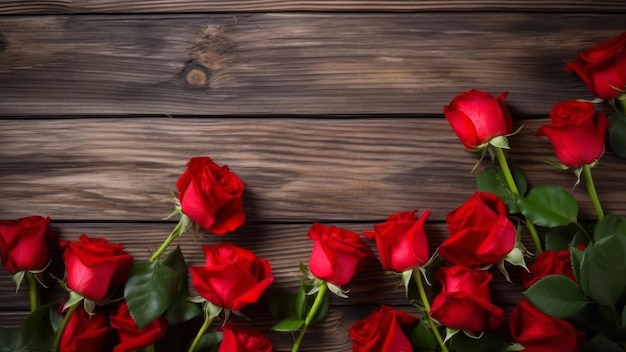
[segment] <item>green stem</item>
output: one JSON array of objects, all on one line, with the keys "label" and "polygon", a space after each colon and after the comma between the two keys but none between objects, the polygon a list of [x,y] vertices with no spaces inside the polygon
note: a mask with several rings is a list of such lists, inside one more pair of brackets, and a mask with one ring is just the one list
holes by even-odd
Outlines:
[{"label": "green stem", "polygon": [[172,242],[182,234],[186,229],[189,222],[188,218],[183,214],[181,218],[166,240],[163,243],[157,251],[150,256],[150,261],[154,261],[158,259]]},{"label": "green stem", "polygon": [[315,301],[311,307],[296,339],[292,348],[292,352],[298,351],[306,331],[308,327],[317,313],[321,305],[324,300],[326,293],[327,295],[328,287],[325,281],[320,287],[316,295]]},{"label": "green stem", "polygon": [[623,94],[616,98],[616,99],[622,108],[622,111],[625,115],[626,113],[626,94]]},{"label": "green stem", "polygon": [[29,298],[30,302],[30,311],[33,312],[37,309],[38,304],[37,299],[37,284],[33,273],[26,271],[25,273],[28,289]]},{"label": "green stem", "polygon": [[[496,157],[503,172],[506,181],[509,188],[516,196],[520,196],[520,193],[515,182],[507,161],[506,156],[501,148],[494,147]],[[537,231],[533,224],[526,218],[526,225],[530,233],[534,243],[536,250],[538,254],[542,252],[542,247],[540,239]]]},{"label": "green stem", "polygon": [[585,184],[590,198],[595,210],[598,215],[599,220],[602,220],[604,217],[604,213],[597,194],[593,180],[591,172],[591,167],[588,165],[583,165],[583,176],[585,180]]},{"label": "green stem", "polygon": [[208,313],[205,312],[205,318],[203,324],[197,334],[189,349],[188,348],[188,352],[194,352],[196,348],[203,335],[205,334],[212,322],[214,318],[210,317]]},{"label": "green stem", "polygon": [[416,283],[422,303],[425,309],[424,313],[428,321],[430,328],[442,351],[443,352],[448,352],[447,346],[446,346],[440,333],[430,315],[430,311],[431,307],[423,285],[421,274],[419,270],[414,270],[413,277]]},{"label": "green stem", "polygon": [[56,352],[57,351],[65,329],[69,322],[73,314],[83,301],[81,300],[70,306],[56,334],[55,339],[53,343],[52,352]]}]

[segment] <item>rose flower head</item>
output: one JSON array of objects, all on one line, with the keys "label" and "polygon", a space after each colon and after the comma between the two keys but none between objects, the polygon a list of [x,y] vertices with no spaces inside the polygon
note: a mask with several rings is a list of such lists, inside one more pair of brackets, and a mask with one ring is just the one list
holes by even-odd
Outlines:
[{"label": "rose flower head", "polygon": [[238,247],[233,244],[225,242],[221,244],[202,246],[206,259],[204,267],[191,266],[190,270],[193,286],[200,295],[208,301],[217,306],[234,311],[239,311],[248,304],[257,302],[263,293],[275,279],[271,274],[271,265],[266,259],[257,257],[252,251]]},{"label": "rose flower head", "polygon": [[15,221],[7,220],[0,221],[0,259],[5,269],[13,274],[21,271],[28,270],[34,271],[43,269],[47,266],[49,259],[48,241],[51,239],[51,232],[49,231],[50,217],[30,216]]},{"label": "rose flower head", "polygon": [[503,137],[512,133],[512,119],[503,101],[509,93],[503,92],[496,98],[485,92],[474,89],[469,91],[461,93],[454,98],[449,105],[444,107],[444,115],[467,150],[476,150],[496,137]]},{"label": "rose flower head", "polygon": [[273,345],[269,339],[259,331],[235,326],[229,319],[224,326],[219,330],[223,332],[223,337],[217,352],[245,352],[249,351],[260,352],[269,352],[273,351]]},{"label": "rose flower head", "polygon": [[353,352],[408,352],[413,351],[412,345],[402,328],[413,328],[418,322],[417,318],[402,311],[383,305],[380,310],[372,312],[370,315],[354,324],[349,330],[349,335],[353,342]]},{"label": "rose flower head", "polygon": [[492,279],[492,275],[487,271],[458,266],[443,267],[435,273],[435,277],[442,285],[441,291],[434,299],[431,308],[431,316],[445,326],[452,329],[459,329],[474,332],[497,329],[502,325],[504,317],[504,311],[490,302],[489,283]]},{"label": "rose flower head", "polygon": [[118,244],[109,242],[103,238],[91,238],[84,234],[76,241],[64,241],[61,245],[65,248],[63,256],[66,269],[67,287],[81,295],[85,298],[94,301],[99,301],[111,294],[111,290],[117,286],[123,286],[126,282],[133,260],[132,256],[124,251],[124,247]]},{"label": "rose flower head", "polygon": [[109,317],[111,326],[117,333],[121,342],[113,348],[113,352],[131,352],[151,345],[164,337],[168,327],[168,323],[164,316],[160,316],[147,325],[139,329],[135,321],[129,311],[126,302],[118,304]]},{"label": "rose flower head", "polygon": [[514,225],[507,217],[508,213],[504,202],[495,194],[484,192],[475,192],[473,196],[462,205],[448,214],[446,218],[450,235],[450,237],[439,246],[439,254],[449,263],[471,267],[491,265],[496,263],[503,259],[515,246],[517,233]]},{"label": "rose flower head", "polygon": [[546,250],[539,254],[533,264],[527,269],[530,271],[522,271],[522,280],[524,288],[528,288],[545,276],[556,274],[563,275],[576,282],[576,279],[573,271],[570,250],[559,250],[561,251]]},{"label": "rose flower head", "polygon": [[417,211],[400,212],[392,215],[383,223],[374,226],[374,231],[363,233],[366,237],[375,239],[378,249],[381,263],[384,269],[396,272],[403,272],[422,265],[428,261],[429,257],[429,249],[426,235],[424,227],[426,220],[431,213],[431,210],[425,210],[419,219],[416,216]]},{"label": "rose flower head", "polygon": [[578,54],[575,60],[566,64],[565,72],[575,72],[588,87],[591,94],[606,100],[620,96],[626,88],[626,31],[616,37],[596,45]]},{"label": "rose flower head", "polygon": [[93,314],[87,313],[81,304],[70,317],[67,325],[63,331],[59,345],[59,351],[64,352],[90,351],[97,352],[103,351],[105,342],[111,329],[107,323],[106,315],[99,312]]},{"label": "rose flower head", "polygon": [[308,237],[314,241],[312,252],[309,263],[309,268],[312,274],[317,278],[338,286],[348,284],[356,273],[360,272],[368,261],[375,259],[375,256],[368,246],[359,235],[351,231],[333,226],[325,226],[319,223],[314,223],[308,231]]},{"label": "rose flower head", "polygon": [[234,231],[245,222],[245,218],[242,206],[242,197],[244,189],[243,182],[226,166],[219,166],[207,157],[194,157],[189,160],[186,171],[182,174],[177,182],[178,195],[183,213],[201,227],[217,235],[222,235]]},{"label": "rose flower head", "polygon": [[550,113],[551,123],[541,126],[536,134],[540,136],[547,136],[550,140],[560,162],[570,168],[577,168],[594,162],[603,154],[606,131],[610,123],[603,112],[595,113],[593,104],[589,102],[571,101],[564,101],[555,104]]}]

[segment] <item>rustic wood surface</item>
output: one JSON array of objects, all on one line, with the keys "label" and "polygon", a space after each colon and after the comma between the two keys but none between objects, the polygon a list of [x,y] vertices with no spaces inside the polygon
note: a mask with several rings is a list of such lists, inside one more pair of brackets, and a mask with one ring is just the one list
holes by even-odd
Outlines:
[{"label": "rustic wood surface", "polygon": [[413,13],[405,14],[349,13],[334,14],[264,13],[260,14],[72,16],[0,17],[0,116],[121,115],[136,114],[159,116],[194,115],[389,115],[440,114],[443,108],[458,92],[477,87],[492,92],[510,91],[510,107],[523,115],[545,115],[555,101],[591,97],[575,75],[563,71],[565,64],[581,50],[620,33],[625,14],[498,13]]},{"label": "rustic wood surface", "polygon": [[[626,15],[622,1],[358,1],[175,1],[67,0],[45,1],[7,0],[0,5],[0,219],[15,219],[29,215],[49,215],[62,239],[75,239],[83,233],[123,244],[139,260],[145,259],[163,240],[176,223],[162,219],[171,213],[173,204],[166,202],[190,156],[208,155],[220,164],[227,164],[245,181],[244,207],[248,223],[226,238],[191,232],[178,239],[189,265],[203,264],[201,245],[227,240],[269,259],[277,278],[267,295],[297,288],[297,263],[307,261],[312,247],[305,233],[314,220],[336,225],[361,233],[396,211],[432,209],[427,227],[432,249],[447,237],[445,215],[475,192],[475,177],[488,160],[472,173],[479,156],[464,150],[442,115],[442,108],[458,93],[475,87],[495,94],[508,90],[507,103],[523,132],[511,139],[511,155],[534,185],[552,183],[572,190],[575,176],[542,163],[554,157],[547,140],[533,136],[556,101],[591,97],[583,83],[573,74],[563,72],[563,66],[581,50],[622,32]],[[349,286],[349,300],[332,297],[330,315],[307,333],[302,351],[348,351],[352,346],[346,332],[353,323],[385,303],[414,313],[395,277],[387,275],[374,261]],[[622,192],[626,162],[607,152],[594,170],[601,201],[608,213],[626,214],[626,199]],[[0,327],[18,327],[27,315],[27,291],[16,292],[9,273],[0,272]],[[290,334],[270,332],[272,322],[262,302],[243,311],[252,320],[236,322],[263,330],[276,345],[276,351],[290,351]],[[512,269],[512,285],[496,272],[492,288],[495,302],[509,310],[519,298],[519,270]],[[595,215],[581,185],[572,191],[580,203],[580,218],[584,221]],[[48,277],[51,288],[41,298],[58,301],[67,295]],[[63,276],[58,247],[53,252],[53,274]]]}]

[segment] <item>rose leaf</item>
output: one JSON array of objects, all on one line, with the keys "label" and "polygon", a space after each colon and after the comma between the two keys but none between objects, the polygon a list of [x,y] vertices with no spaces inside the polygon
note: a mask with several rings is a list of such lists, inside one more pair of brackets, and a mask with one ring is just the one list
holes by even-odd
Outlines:
[{"label": "rose leaf", "polygon": [[541,279],[527,290],[524,294],[534,305],[546,314],[559,318],[566,318],[572,316],[577,313],[590,302],[578,286],[570,279],[562,275],[549,275]]}]

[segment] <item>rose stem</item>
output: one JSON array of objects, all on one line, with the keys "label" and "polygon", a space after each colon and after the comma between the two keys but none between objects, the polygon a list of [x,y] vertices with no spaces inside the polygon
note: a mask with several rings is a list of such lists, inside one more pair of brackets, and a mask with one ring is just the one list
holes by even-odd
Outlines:
[{"label": "rose stem", "polygon": [[202,337],[206,332],[211,324],[214,318],[209,316],[208,312],[205,311],[205,315],[204,313],[205,318],[203,324],[197,334],[189,349],[188,348],[188,352],[193,352],[197,346]]},{"label": "rose stem", "polygon": [[598,215],[599,220],[602,220],[604,217],[604,213],[602,208],[596,191],[591,172],[591,169],[589,165],[583,165],[583,175],[585,180],[585,184],[590,198],[595,210]]},{"label": "rose stem", "polygon": [[323,301],[328,290],[328,287],[325,282],[320,286],[318,291],[314,302],[311,308],[306,317],[303,325],[293,345],[292,352],[297,352],[302,341],[306,331],[320,307]]},{"label": "rose stem", "polygon": [[619,103],[621,106],[624,114],[626,114],[626,94],[623,94],[616,98]]},{"label": "rose stem", "polygon": [[30,304],[30,308],[31,312],[34,312],[37,308],[38,303],[37,302],[37,287],[36,282],[34,276],[31,272],[27,271],[25,273],[28,289]]},{"label": "rose stem", "polygon": [[[510,189],[515,195],[520,196],[519,190],[516,185],[511,172],[505,155],[503,150],[498,147],[494,147],[496,157],[499,163],[505,177],[506,182]],[[541,253],[543,251],[539,237],[537,231],[532,223],[526,218],[526,224],[529,231],[533,240],[537,253]]]},{"label": "rose stem", "polygon": [[414,269],[413,276],[415,282],[416,282],[421,300],[423,305],[424,305],[426,317],[429,323],[429,326],[442,351],[443,352],[449,352],[443,340],[439,331],[435,325],[430,315],[430,311],[431,307],[426,294],[423,284],[420,271],[415,271]]},{"label": "rose stem", "polygon": [[158,259],[172,242],[178,237],[179,237],[184,230],[183,225],[186,216],[183,214],[181,218],[176,226],[172,231],[168,237],[163,243],[157,251],[150,256],[150,261],[154,261]]},{"label": "rose stem", "polygon": [[71,317],[80,304],[81,304],[82,300],[78,302],[77,302],[71,306],[70,307],[65,316],[58,330],[53,343],[52,352],[56,352],[60,343],[63,333],[70,320]]}]

